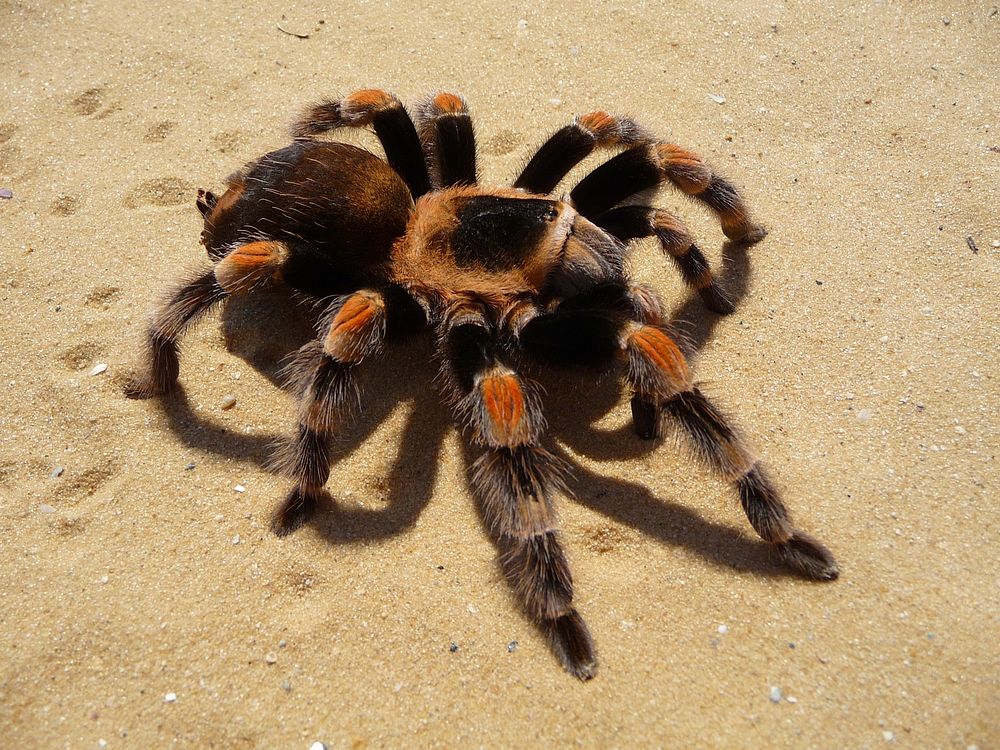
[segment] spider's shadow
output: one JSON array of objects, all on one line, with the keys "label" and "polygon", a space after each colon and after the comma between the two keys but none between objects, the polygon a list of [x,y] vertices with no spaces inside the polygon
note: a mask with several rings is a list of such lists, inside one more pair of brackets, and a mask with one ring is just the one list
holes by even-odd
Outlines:
[{"label": "spider's shadow", "polygon": [[[413,340],[387,349],[375,362],[362,366],[359,376],[363,389],[363,407],[356,422],[334,445],[333,461],[340,461],[362,447],[400,402],[413,402],[397,452],[387,476],[373,483],[386,496],[383,509],[351,507],[337,497],[339,488],[332,488],[325,504],[310,523],[330,541],[343,543],[378,539],[401,533],[413,525],[432,494],[443,439],[452,422],[433,383],[437,375],[430,336],[419,336]],[[732,528],[705,520],[679,502],[658,497],[640,483],[602,476],[574,461],[566,450],[553,447],[572,469],[571,491],[577,502],[664,543],[689,549],[716,565],[750,570],[772,576],[785,575],[785,569],[768,559],[768,546]],[[620,403],[624,395],[618,377],[546,371],[540,377],[547,389],[546,408],[551,435],[576,453],[598,461],[633,459],[649,453],[656,446],[635,436],[630,424],[610,431],[596,427],[597,422]],[[278,386],[281,361],[313,337],[313,318],[308,309],[279,294],[258,293],[248,298],[232,298],[223,312],[222,325],[228,348]],[[284,435],[241,435],[195,414],[181,388],[163,404],[172,429],[191,447],[229,457],[253,460],[264,466],[271,449]],[[672,312],[671,323],[682,335],[681,343],[687,355],[695,355],[709,339],[720,317],[707,311],[699,298],[693,295]],[[746,247],[728,242],[723,248],[723,263],[717,277],[737,307],[749,287],[750,273]],[[479,451],[465,444],[466,467],[471,467]],[[266,332],[261,331],[260,320],[269,321]]]}]

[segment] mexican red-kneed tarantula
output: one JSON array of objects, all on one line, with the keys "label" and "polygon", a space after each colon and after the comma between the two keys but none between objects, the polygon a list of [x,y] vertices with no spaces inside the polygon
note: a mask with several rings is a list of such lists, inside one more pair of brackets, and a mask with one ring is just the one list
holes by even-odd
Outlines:
[{"label": "mexican red-kneed tarantula", "polygon": [[[436,332],[446,391],[457,419],[483,453],[472,468],[473,485],[502,549],[501,566],[529,614],[539,623],[567,670],[585,680],[595,675],[597,660],[587,626],[574,607],[571,574],[559,539],[553,501],[564,488],[562,462],[539,444],[544,425],[539,388],[517,370],[521,358],[566,364],[618,363],[630,388],[635,430],[645,439],[658,436],[663,418],[675,420],[710,466],[734,484],[751,525],[787,565],[812,579],[835,579],[839,571],[828,549],[795,527],[767,475],[722,415],[695,386],[684,357],[668,330],[657,294],[630,279],[625,269],[626,244],[653,235],[709,309],[722,313],[731,310],[704,257],[676,217],[649,205],[626,203],[667,181],[715,211],[728,238],[749,243],[764,237],[735,188],[689,151],[660,141],[631,120],[597,112],[580,116],[548,138],[509,189],[478,187],[473,126],[462,98],[442,92],[419,107],[416,127],[397,97],[379,90],[365,90],[311,108],[293,127],[295,142],[256,161],[228,179],[228,190],[219,197],[200,190],[197,204],[204,216],[202,240],[214,264],[184,280],[156,313],[148,331],[143,366],[128,387],[128,395],[142,399],[170,391],[179,376],[178,339],[193,322],[218,303],[265,285],[283,285],[323,301],[325,311],[317,338],[300,349],[289,369],[300,400],[297,433],[277,460],[295,483],[274,517],[273,531],[285,536],[313,515],[330,472],[329,440],[357,400],[354,368],[415,316]],[[597,148],[619,148],[623,151],[591,172],[562,201],[546,197],[574,166]],[[337,128],[371,126],[381,141],[386,160],[353,146],[315,138]]]}]

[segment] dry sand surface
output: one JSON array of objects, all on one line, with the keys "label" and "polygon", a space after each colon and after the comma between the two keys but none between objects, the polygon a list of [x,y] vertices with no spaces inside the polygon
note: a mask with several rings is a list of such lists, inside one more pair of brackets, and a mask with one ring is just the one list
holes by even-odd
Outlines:
[{"label": "dry sand surface", "polygon": [[[14,193],[0,202],[0,495],[0,744],[10,748],[185,747],[513,747],[1000,747],[997,514],[1000,117],[1000,17],[994,3],[778,2],[521,3],[507,10],[476,0],[433,12],[415,3],[74,2],[0,0],[0,186]],[[731,247],[723,273],[740,298],[737,313],[720,319],[689,300],[675,272],[652,245],[641,244],[632,257],[636,275],[658,286],[698,346],[697,373],[765,457],[802,526],[826,540],[844,571],[835,584],[815,584],[785,573],[750,531],[732,491],[670,441],[652,450],[630,433],[627,396],[612,378],[545,376],[551,444],[575,465],[574,497],[560,503],[581,609],[594,632],[602,665],[595,680],[582,684],[564,673],[507,588],[466,484],[467,451],[440,402],[426,338],[402,347],[363,372],[368,406],[342,446],[329,486],[334,500],[317,522],[281,541],[266,526],[289,481],[263,468],[269,444],[294,426],[293,398],[274,384],[277,359],[302,342],[302,329],[274,298],[236,305],[186,339],[179,394],[164,401],[132,402],[121,395],[151,307],[174,276],[204,259],[194,190],[216,188],[242,163],[287,142],[286,125],[302,104],[369,85],[389,88],[409,102],[442,87],[465,94],[477,119],[483,182],[509,182],[542,138],[578,113],[603,108],[631,114],[669,139],[697,150],[741,187],[771,234],[747,253]],[[666,190],[658,200],[682,216],[716,265],[724,265],[719,223],[698,206]]]}]

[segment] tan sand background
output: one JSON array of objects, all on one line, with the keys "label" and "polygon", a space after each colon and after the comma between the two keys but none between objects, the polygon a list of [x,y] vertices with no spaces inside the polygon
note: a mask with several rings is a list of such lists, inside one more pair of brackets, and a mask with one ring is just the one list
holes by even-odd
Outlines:
[{"label": "tan sand background", "polygon": [[[77,2],[0,0],[0,184],[15,195],[0,202],[0,651],[0,744],[14,748],[181,747],[437,747],[1000,747],[997,514],[1000,117],[1000,17],[994,3],[826,2],[520,3],[505,9],[475,0],[432,11],[410,3]],[[281,305],[236,306],[225,316],[228,341],[212,319],[186,340],[179,396],[162,403],[128,401],[120,394],[150,307],[178,272],[203,258],[193,191],[214,187],[244,162],[285,143],[288,120],[305,102],[367,86],[388,87],[410,102],[441,87],[465,93],[477,119],[483,182],[508,182],[544,137],[578,113],[600,108],[631,114],[669,138],[699,151],[741,187],[772,234],[747,254],[730,250],[725,275],[742,297],[737,313],[720,320],[687,301],[675,272],[652,245],[636,249],[634,271],[660,288],[700,346],[696,370],[765,456],[801,523],[829,543],[843,567],[840,581],[821,586],[785,574],[750,532],[731,491],[669,442],[651,452],[629,433],[627,399],[611,378],[592,388],[587,378],[546,378],[551,438],[576,465],[575,499],[561,503],[580,605],[597,639],[602,670],[588,685],[566,676],[508,592],[466,486],[466,453],[433,387],[426,340],[401,348],[365,374],[368,407],[328,485],[336,501],[319,522],[282,541],[268,533],[267,518],[288,482],[261,467],[269,443],[293,426],[293,400],[273,385],[274,359],[300,343],[300,327],[267,316]],[[719,225],[699,207],[665,191],[661,203],[682,215],[717,266],[722,263]]]}]

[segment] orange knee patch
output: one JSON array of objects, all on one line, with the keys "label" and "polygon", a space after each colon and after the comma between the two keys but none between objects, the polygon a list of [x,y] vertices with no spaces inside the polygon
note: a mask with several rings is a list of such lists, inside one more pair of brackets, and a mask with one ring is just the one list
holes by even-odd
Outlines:
[{"label": "orange knee patch", "polygon": [[379,89],[363,89],[354,92],[344,98],[341,104],[341,111],[344,118],[350,125],[359,126],[369,124],[376,113],[397,106],[401,106],[398,99],[394,95]]},{"label": "orange knee patch", "polygon": [[596,111],[580,116],[577,121],[580,126],[590,132],[595,138],[599,144],[606,145],[615,141],[618,135],[618,119],[604,111]]},{"label": "orange knee patch", "polygon": [[523,442],[525,430],[525,397],[516,374],[507,374],[489,375],[480,382],[480,388],[486,420],[483,426],[488,433],[484,436],[488,442],[495,445],[510,446]]},{"label": "orange knee patch", "polygon": [[708,186],[711,180],[711,171],[704,163],[698,155],[672,144],[658,144],[656,149],[664,174],[686,193],[694,195],[703,192]]},{"label": "orange knee patch", "polygon": [[283,243],[272,241],[259,241],[240,246],[224,257],[215,267],[214,272],[219,285],[230,294],[246,293],[259,283],[277,273],[287,257],[287,249]]},{"label": "orange knee patch", "polygon": [[324,344],[324,351],[330,356],[345,364],[357,362],[364,356],[369,345],[376,340],[384,320],[384,305],[381,299],[367,294],[357,293],[348,298],[334,317]]},{"label": "orange knee patch", "polygon": [[690,384],[690,373],[684,356],[675,343],[664,333],[658,328],[651,326],[640,326],[629,337],[629,345],[644,358],[658,369],[677,390],[685,390]]},{"label": "orange knee patch", "polygon": [[464,100],[459,96],[455,94],[444,92],[440,92],[433,99],[433,104],[440,114],[458,114],[466,112],[466,106]]}]

